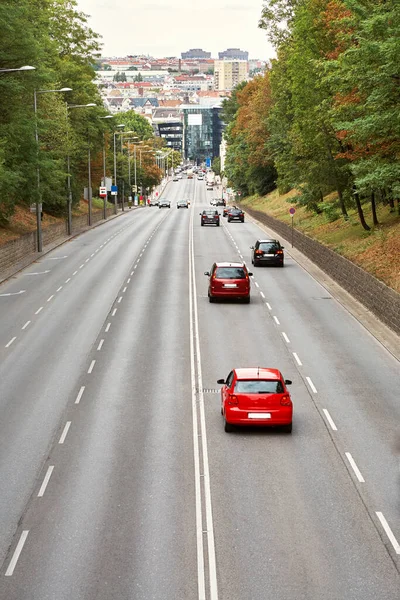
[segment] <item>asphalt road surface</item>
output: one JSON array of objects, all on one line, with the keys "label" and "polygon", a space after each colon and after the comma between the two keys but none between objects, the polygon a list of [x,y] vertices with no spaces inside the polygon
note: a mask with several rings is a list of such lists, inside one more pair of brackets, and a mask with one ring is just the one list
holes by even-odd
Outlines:
[{"label": "asphalt road surface", "polygon": [[[287,253],[285,268],[251,268],[249,246],[265,234],[255,223],[221,223],[221,227],[201,227],[199,213],[216,193],[205,191],[205,183],[186,179],[170,183],[163,195],[171,200],[171,209],[145,208],[131,211],[60,246],[0,286],[0,600],[399,600],[400,588],[399,362]],[[276,430],[242,429],[224,434],[217,381],[239,366],[277,367],[293,381],[294,423],[292,436]],[[251,304],[208,302],[206,272],[215,260],[245,260],[254,273]],[[176,209],[177,199],[191,199],[190,209]]]}]

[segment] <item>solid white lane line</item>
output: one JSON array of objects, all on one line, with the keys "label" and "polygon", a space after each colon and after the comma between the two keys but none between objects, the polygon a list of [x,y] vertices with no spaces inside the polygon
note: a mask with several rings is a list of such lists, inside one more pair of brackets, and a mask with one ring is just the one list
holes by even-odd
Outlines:
[{"label": "solid white lane line", "polygon": [[260,294],[263,299],[265,299],[265,296],[263,292],[261,290]]},{"label": "solid white lane line", "polygon": [[31,322],[30,320],[28,321],[23,325],[22,330],[26,329],[26,327],[28,327]]},{"label": "solid white lane line", "polygon": [[45,270],[47,271],[39,272],[33,272],[23,274],[25,275],[29,275],[27,276],[32,275],[32,276],[35,275],[46,274],[52,271],[49,270]]},{"label": "solid white lane line", "polygon": [[20,539],[14,552],[14,554],[8,567],[6,571],[5,576],[12,576],[20,555],[24,546],[25,542],[29,532],[29,530],[26,530],[22,531]]},{"label": "solid white lane line", "polygon": [[116,316],[115,315],[117,311],[117,308],[115,308],[112,313],[112,316]]},{"label": "solid white lane line", "polygon": [[38,497],[43,497],[44,494],[51,476],[54,469],[54,466],[49,466],[41,486],[39,491],[38,493]]},{"label": "solid white lane line", "polygon": [[37,315],[43,310],[43,306],[39,308],[35,313],[35,315]]},{"label": "solid white lane line", "polygon": [[266,303],[267,308],[271,311],[272,309],[271,305],[267,302]]},{"label": "solid white lane line", "polygon": [[100,351],[104,343],[104,339],[102,339],[99,344],[97,350]]},{"label": "solid white lane line", "polygon": [[68,283],[71,279],[72,278],[68,278],[65,282],[66,283]]},{"label": "solid white lane line", "polygon": [[73,272],[73,276],[74,276],[79,272],[77,270]]},{"label": "solid white lane line", "polygon": [[60,286],[56,291],[57,292],[61,291],[63,287],[64,286]]},{"label": "solid white lane line", "polygon": [[307,376],[306,379],[310,387],[314,393],[317,393],[317,390],[314,385],[310,377]]},{"label": "solid white lane line", "polygon": [[287,343],[289,344],[290,342],[290,340],[285,332],[282,332],[282,335],[286,342]]},{"label": "solid white lane line", "polygon": [[188,259],[192,269],[192,282],[194,326],[197,374],[197,384],[199,391],[200,431],[202,442],[202,459],[204,476],[203,480],[205,500],[207,545],[209,580],[210,600],[218,600],[218,593],[214,531],[209,467],[207,437],[204,401],[201,357],[199,328],[197,298],[197,291],[195,271],[194,244],[193,233],[193,211],[192,214],[192,222],[189,230],[191,233],[191,244],[189,249],[192,257]]},{"label": "solid white lane line", "polygon": [[118,303],[122,303],[121,302],[123,298],[122,295],[120,298],[119,296]]},{"label": "solid white lane line", "polygon": [[365,482],[365,481],[361,473],[354,460],[352,456],[349,452],[346,452],[345,454],[359,482],[361,483]]},{"label": "solid white lane line", "polygon": [[11,293],[0,294],[0,297],[8,297],[23,294],[21,293],[25,293],[25,290],[20,290],[19,292]]},{"label": "solid white lane line", "polygon": [[85,389],[85,386],[82,386],[80,389],[80,390],[75,401],[75,404],[79,404]]},{"label": "solid white lane line", "polygon": [[108,332],[110,328],[111,324],[112,323],[108,323],[105,329],[105,332]]},{"label": "solid white lane line", "polygon": [[332,430],[337,431],[337,428],[330,414],[327,409],[323,409],[324,414],[332,429]]},{"label": "solid white lane line", "polygon": [[59,440],[59,444],[63,444],[65,440],[68,433],[69,429],[71,425],[71,421],[67,421],[63,431]]},{"label": "solid white lane line", "polygon": [[293,355],[296,361],[299,366],[302,366],[302,363],[298,356],[296,352],[293,352]]},{"label": "solid white lane line", "polygon": [[87,373],[90,374],[92,373],[94,366],[96,362],[96,360],[92,360],[92,361],[88,370]]},{"label": "solid white lane line", "polygon": [[126,292],[127,288],[128,287],[124,287],[123,292],[124,294]]},{"label": "solid white lane line", "polygon": [[54,298],[54,294],[50,296],[47,300],[47,302],[49,302]]},{"label": "solid white lane line", "polygon": [[273,316],[273,318],[277,325],[280,325],[279,319],[275,316]]},{"label": "solid white lane line", "polygon": [[254,283],[257,288],[259,288],[259,286],[258,282],[255,281]]},{"label": "solid white lane line", "polygon": [[11,346],[13,342],[17,339],[16,336],[14,337],[6,344],[5,348],[7,348]]},{"label": "solid white lane line", "polygon": [[396,554],[400,554],[400,545],[395,537],[382,512],[375,512],[378,517],[396,553]]}]

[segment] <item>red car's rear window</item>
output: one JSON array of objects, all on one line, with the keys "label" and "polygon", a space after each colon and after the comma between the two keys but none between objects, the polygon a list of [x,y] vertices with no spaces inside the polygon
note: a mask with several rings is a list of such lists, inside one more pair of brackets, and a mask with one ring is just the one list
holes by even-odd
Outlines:
[{"label": "red car's rear window", "polygon": [[253,393],[257,394],[266,393],[283,393],[283,386],[281,380],[240,380],[236,381],[235,388],[235,393]]},{"label": "red car's rear window", "polygon": [[244,269],[240,267],[217,267],[215,274],[216,279],[246,279],[246,273]]}]

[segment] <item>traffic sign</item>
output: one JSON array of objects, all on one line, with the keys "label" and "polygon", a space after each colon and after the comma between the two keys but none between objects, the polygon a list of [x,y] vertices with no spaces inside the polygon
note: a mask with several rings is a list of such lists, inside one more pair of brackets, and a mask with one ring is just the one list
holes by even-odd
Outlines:
[{"label": "traffic sign", "polygon": [[111,195],[116,196],[118,193],[118,186],[116,185],[112,185],[111,188]]},{"label": "traffic sign", "polygon": [[292,207],[289,209],[289,213],[293,216],[294,215],[296,211],[294,207]]},{"label": "traffic sign", "polygon": [[211,167],[211,158],[206,158],[206,167],[209,168]]},{"label": "traffic sign", "polygon": [[102,186],[99,189],[99,196],[103,198],[106,197],[107,197],[107,188]]},{"label": "traffic sign", "polygon": [[132,192],[136,193],[137,191],[137,187],[138,186],[134,185],[132,187]]}]

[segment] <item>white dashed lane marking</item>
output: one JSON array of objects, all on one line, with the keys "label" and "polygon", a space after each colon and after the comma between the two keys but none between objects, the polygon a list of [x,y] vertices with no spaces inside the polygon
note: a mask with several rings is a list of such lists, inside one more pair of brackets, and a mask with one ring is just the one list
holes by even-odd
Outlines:
[{"label": "white dashed lane marking", "polygon": [[38,493],[38,497],[43,497],[51,476],[54,469],[54,466],[49,466],[41,486],[39,491]]},{"label": "white dashed lane marking", "polygon": [[87,374],[91,374],[95,365],[96,361],[97,360],[92,360],[92,361],[89,368],[87,372],[89,373]]},{"label": "white dashed lane marking", "polygon": [[79,404],[85,389],[85,386],[82,386],[80,389],[80,390],[75,401],[75,404]]},{"label": "white dashed lane marking", "polygon": [[28,327],[31,322],[30,320],[28,321],[23,325],[22,330],[24,330]]},{"label": "white dashed lane marking", "polygon": [[290,340],[285,332],[282,332],[282,335],[286,342],[287,343],[289,344],[290,342]]},{"label": "white dashed lane marking", "polygon": [[265,299],[265,296],[263,292],[261,290],[260,294],[263,299]]},{"label": "white dashed lane marking", "polygon": [[54,298],[54,294],[50,296],[47,300],[47,302],[49,302]]},{"label": "white dashed lane marking", "polygon": [[68,421],[66,424],[59,440],[59,444],[63,444],[65,440],[68,433],[69,429],[71,425],[71,421]]},{"label": "white dashed lane marking", "polygon": [[56,291],[57,292],[61,291],[63,287],[64,286],[60,286]]},{"label": "white dashed lane marking", "polygon": [[115,315],[117,311],[117,308],[115,308],[112,313],[112,316],[116,316]]},{"label": "white dashed lane marking", "polygon": [[400,554],[400,545],[395,537],[382,512],[376,512],[376,514],[380,521],[393,547],[396,553],[396,554]]},{"label": "white dashed lane marking", "polygon": [[279,320],[276,316],[273,316],[273,318],[277,325],[280,325],[280,321]]},{"label": "white dashed lane marking", "polygon": [[364,483],[365,481],[353,458],[351,454],[347,451],[345,454],[357,478],[360,483]]},{"label": "white dashed lane marking", "polygon": [[111,324],[112,323],[108,323],[105,329],[105,332],[108,332],[110,328]]},{"label": "white dashed lane marking", "polygon": [[302,366],[302,363],[300,359],[297,354],[298,353],[293,352],[293,355],[296,361],[299,366]]},{"label": "white dashed lane marking", "polygon": [[324,412],[325,416],[333,431],[337,431],[337,428],[330,414],[327,409],[323,409],[323,414]]},{"label": "white dashed lane marking", "polygon": [[37,315],[43,310],[43,306],[39,308],[35,313],[35,315]]},{"label": "white dashed lane marking", "polygon": [[16,339],[17,339],[16,336],[12,338],[5,346],[5,348],[9,348]]},{"label": "white dashed lane marking", "polygon": [[307,376],[306,379],[311,389],[314,393],[317,393],[317,390],[314,385],[310,377]]},{"label": "white dashed lane marking", "polygon": [[72,278],[68,278],[65,282],[67,284],[71,279]]},{"label": "white dashed lane marking", "polygon": [[9,565],[6,571],[5,576],[12,576],[25,543],[29,532],[29,530],[26,530],[22,531],[21,536]]},{"label": "white dashed lane marking", "polygon": [[267,302],[266,303],[267,308],[271,311],[272,309],[271,305]]},{"label": "white dashed lane marking", "polygon": [[100,351],[104,343],[104,339],[102,339],[99,344],[97,350]]}]

